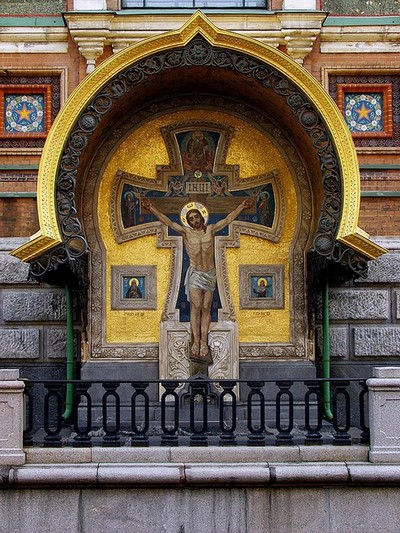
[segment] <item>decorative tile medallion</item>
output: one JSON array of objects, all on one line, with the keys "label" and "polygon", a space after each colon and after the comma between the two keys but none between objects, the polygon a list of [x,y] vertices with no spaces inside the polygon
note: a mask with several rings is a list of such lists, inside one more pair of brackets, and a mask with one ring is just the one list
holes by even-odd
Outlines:
[{"label": "decorative tile medallion", "polygon": [[354,137],[376,137],[391,138],[393,134],[392,119],[392,84],[338,84],[337,89],[337,103],[343,114],[350,131]]},{"label": "decorative tile medallion", "polygon": [[357,93],[349,93],[345,95],[344,102],[344,116],[349,128],[352,133],[365,132],[379,132],[384,131],[382,110],[383,104],[383,95],[380,93],[373,93],[369,94],[365,93],[361,94]]},{"label": "decorative tile medallion", "polygon": [[28,137],[45,138],[51,125],[52,120],[51,109],[52,90],[50,85],[0,85],[0,103],[2,110],[0,117],[0,138],[23,138]]},{"label": "decorative tile medallion", "polygon": [[4,127],[5,133],[42,133],[45,131],[44,120],[44,103],[45,99],[43,94],[29,95],[10,94],[5,96],[4,113]]}]

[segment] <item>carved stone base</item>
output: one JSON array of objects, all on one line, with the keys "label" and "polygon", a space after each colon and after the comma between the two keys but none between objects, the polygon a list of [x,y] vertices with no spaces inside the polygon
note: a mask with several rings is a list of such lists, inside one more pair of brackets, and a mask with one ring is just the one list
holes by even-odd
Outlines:
[{"label": "carved stone base", "polygon": [[[189,358],[190,334],[190,324],[171,320],[160,323],[159,372],[160,379],[188,379],[192,376]],[[213,361],[208,367],[208,378],[213,379],[239,379],[239,348],[237,323],[232,321],[221,321],[212,323],[209,334],[209,345]]]},{"label": "carved stone base", "polygon": [[169,320],[160,323],[159,367],[159,379],[189,379],[189,349],[190,327],[190,323],[183,323],[173,320]]},{"label": "carved stone base", "polygon": [[209,344],[212,357],[213,363],[209,368],[209,377],[212,379],[239,379],[239,349],[238,330],[237,323],[232,321],[221,321],[212,325],[209,334]]}]

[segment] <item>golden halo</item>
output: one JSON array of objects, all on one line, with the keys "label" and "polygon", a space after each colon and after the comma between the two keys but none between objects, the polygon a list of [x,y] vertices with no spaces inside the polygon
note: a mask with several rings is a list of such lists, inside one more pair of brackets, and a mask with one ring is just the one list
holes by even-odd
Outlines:
[{"label": "golden halo", "polygon": [[187,221],[187,213],[191,210],[196,209],[200,212],[204,219],[206,226],[209,218],[209,213],[207,209],[203,204],[196,202],[189,202],[183,207],[181,211],[180,216],[181,223],[185,226],[190,228],[191,227]]},{"label": "golden halo", "polygon": [[129,280],[129,285],[131,286],[133,282],[134,282],[137,287],[139,286],[139,282],[137,278],[133,277]]},{"label": "golden halo", "polygon": [[264,278],[259,278],[257,282],[258,286],[260,286],[262,281],[264,281],[266,287],[268,287],[268,283],[267,279],[263,277]]}]

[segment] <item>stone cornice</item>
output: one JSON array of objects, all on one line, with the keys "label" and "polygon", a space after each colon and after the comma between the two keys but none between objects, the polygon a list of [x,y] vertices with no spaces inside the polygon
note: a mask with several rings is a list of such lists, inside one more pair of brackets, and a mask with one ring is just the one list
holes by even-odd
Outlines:
[{"label": "stone cornice", "polygon": [[[109,45],[117,52],[129,45],[180,27],[187,21],[187,13],[176,13],[172,16],[166,16],[165,12],[155,13],[136,12],[132,13],[109,12],[85,13],[72,12],[65,15],[66,24],[80,52],[87,61],[87,73],[93,72],[95,65],[95,61],[103,52],[104,46]],[[218,27],[224,30],[232,31],[258,40],[274,47],[285,46],[289,55],[301,64],[310,52],[314,42],[320,33],[326,16],[326,12],[314,11],[304,11],[288,12],[283,11],[279,12],[214,13],[209,15],[210,20]]]},{"label": "stone cornice", "polygon": [[321,34],[321,53],[391,53],[400,52],[400,24],[392,25],[363,25],[361,18],[359,26],[323,26]]},{"label": "stone cornice", "polygon": [[2,53],[68,53],[68,29],[64,27],[32,26],[20,26],[18,27],[12,26],[4,27],[0,27],[0,46]]}]

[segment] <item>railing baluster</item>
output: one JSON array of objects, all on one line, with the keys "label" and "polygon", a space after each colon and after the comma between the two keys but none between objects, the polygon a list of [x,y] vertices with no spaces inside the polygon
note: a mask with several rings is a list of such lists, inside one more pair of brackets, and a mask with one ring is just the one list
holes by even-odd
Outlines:
[{"label": "railing baluster", "polygon": [[[247,382],[247,384],[251,390],[247,398],[247,425],[249,433],[247,439],[247,446],[265,446],[265,398],[263,393],[261,390],[265,383],[261,381],[255,381],[253,382]],[[255,406],[259,408],[258,426],[253,424],[253,411],[254,405],[253,398],[258,399],[258,404]]]},{"label": "railing baluster", "polygon": [[[179,428],[179,397],[176,390],[179,386],[179,382],[175,381],[163,381],[162,384],[165,390],[161,398],[161,428],[163,432],[161,439],[161,446],[177,446],[179,445],[177,432]],[[173,410],[173,426],[168,425],[169,421],[167,419],[167,410]]]},{"label": "railing baluster", "polygon": [[[149,429],[149,397],[145,389],[150,385],[146,382],[132,382],[131,384],[135,390],[131,398],[131,425],[133,434],[131,440],[131,446],[149,447],[149,441],[147,433]],[[143,405],[139,407],[143,410],[143,419],[140,429],[137,422],[137,401],[139,398],[143,398]]]},{"label": "railing baluster", "polygon": [[[233,381],[231,382],[220,382],[219,384],[223,390],[219,398],[219,422],[221,433],[219,441],[219,446],[236,446],[237,443],[235,434],[236,424],[236,395],[233,389],[237,383]],[[231,423],[227,422],[225,416],[225,411],[230,408],[231,414]],[[230,401],[225,402],[225,398]]]},{"label": "railing baluster", "polygon": [[[92,384],[88,382],[80,381],[75,385],[74,402],[74,430],[76,434],[73,441],[73,447],[92,447],[92,440],[89,433],[92,429],[92,401],[88,390]],[[83,418],[86,413],[86,425],[83,427],[80,426]],[[86,408],[80,403],[83,397],[86,401]]]},{"label": "railing baluster", "polygon": [[[276,426],[279,433],[276,436],[275,443],[277,446],[284,445],[293,445],[293,434],[292,436],[294,414],[293,409],[293,395],[289,388],[293,385],[293,381],[277,381],[276,383],[279,388],[276,398]],[[286,429],[282,424],[282,400],[286,395],[288,402],[288,423]]]},{"label": "railing baluster", "polygon": [[368,397],[368,388],[365,380],[359,382],[361,389],[359,396],[360,421],[360,427],[362,431],[360,437],[360,443],[365,444],[370,444],[370,428],[366,424],[366,405]]},{"label": "railing baluster", "polygon": [[[62,384],[58,383],[46,382],[44,385],[48,392],[46,394],[44,400],[44,428],[46,435],[44,438],[44,447],[62,447],[62,439],[60,434],[62,427],[62,418],[63,398],[61,392]],[[56,422],[53,430],[51,427],[52,422]],[[52,410],[52,400],[56,400]]]},{"label": "railing baluster", "polygon": [[[351,438],[348,432],[351,424],[350,419],[350,397],[347,388],[349,381],[341,381],[333,383],[335,387],[332,400],[333,426],[336,432],[333,437],[333,445],[351,445]],[[344,423],[343,427],[340,426],[339,417],[339,408],[338,404],[341,396],[344,400]]]},{"label": "railing baluster", "polygon": [[28,447],[33,446],[33,435],[34,425],[33,421],[34,409],[34,399],[33,394],[34,384],[29,382],[30,381],[25,381],[24,396],[24,406],[25,424],[25,428],[23,434],[23,442],[24,446]]},{"label": "railing baluster", "polygon": [[[315,381],[306,381],[305,384],[308,389],[305,395],[305,427],[307,431],[305,438],[305,445],[322,445],[322,436],[320,432],[322,425],[322,401],[321,388],[319,383]],[[311,418],[311,400],[312,396],[315,396],[315,402],[317,411],[316,415],[317,415],[316,425],[312,426],[310,422]]]},{"label": "railing baluster", "polygon": [[[92,400],[91,387],[100,388],[100,381],[74,381],[73,427],[63,426],[63,415],[66,380],[44,381],[27,380],[25,386],[24,421],[24,445],[32,447],[37,429],[45,429],[44,447],[59,447],[66,443],[78,447],[89,447],[93,445],[122,446],[121,424],[130,421],[131,446],[148,446],[152,445],[171,446],[187,445],[194,446],[207,446],[211,443],[221,446],[236,446],[244,443],[238,431],[238,408],[247,408],[247,445],[252,446],[265,446],[267,441],[267,409],[265,389],[275,383],[277,387],[275,402],[276,445],[292,445],[294,441],[294,382],[298,388],[302,382],[305,387],[304,398],[299,405],[304,406],[304,421],[296,419],[296,423],[305,423],[304,442],[307,446],[326,443],[325,434],[322,430],[323,420],[322,379],[265,381],[215,380],[215,385],[221,393],[215,394],[211,379],[204,378],[186,380],[101,382],[104,387],[102,401],[103,438],[94,437],[93,430],[99,430],[101,422],[92,427]],[[367,401],[368,391],[365,380],[331,378],[332,396],[330,407],[333,413],[333,445],[351,445],[350,428],[353,414],[357,419],[356,424],[360,429],[360,443],[369,444],[368,409]],[[153,438],[149,432],[153,405],[150,400],[149,384],[163,385],[164,391],[155,407],[161,410],[161,432],[159,426]],[[240,403],[235,390],[242,383],[250,388],[246,399]],[[350,408],[354,405],[359,411],[359,425],[357,413],[351,413]],[[35,411],[39,403],[44,412],[39,414]],[[180,429],[190,431],[186,439]],[[67,434],[68,430],[75,431],[75,436]],[[210,426],[210,420],[218,427]]]},{"label": "railing baluster", "polygon": [[[208,439],[205,433],[208,431],[208,384],[204,381],[194,381],[189,383],[190,399],[190,429],[191,433],[190,440],[190,446],[208,446]],[[196,424],[195,416],[196,408],[196,402],[202,402],[202,418],[198,421],[200,424],[199,428]]]},{"label": "railing baluster", "polygon": [[[105,434],[102,440],[102,447],[110,447],[114,446],[117,447],[121,445],[120,437],[118,434],[120,430],[120,399],[119,395],[116,391],[120,384],[119,382],[103,382],[103,386],[106,391],[103,396],[102,401],[103,427]],[[115,417],[113,421],[114,425],[110,427],[109,422],[109,408],[108,399],[111,398],[115,400]]]}]

